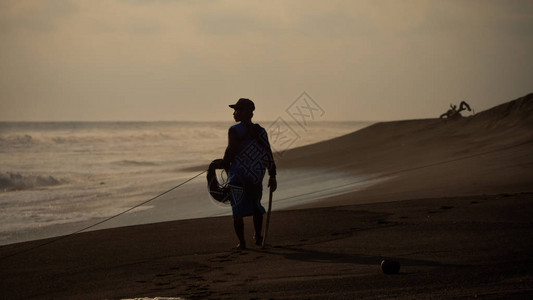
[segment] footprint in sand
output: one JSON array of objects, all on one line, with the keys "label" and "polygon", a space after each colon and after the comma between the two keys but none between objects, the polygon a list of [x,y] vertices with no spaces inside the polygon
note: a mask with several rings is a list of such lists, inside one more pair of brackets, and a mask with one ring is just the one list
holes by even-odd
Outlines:
[{"label": "footprint in sand", "polygon": [[230,255],[219,255],[212,258],[208,259],[208,261],[213,262],[225,262],[232,261],[232,258],[231,260]]},{"label": "footprint in sand", "polygon": [[201,276],[190,276],[186,278],[189,279],[197,281],[207,281]]},{"label": "footprint in sand", "polygon": [[224,274],[224,275],[229,276],[236,276],[240,274],[229,272],[225,273]]},{"label": "footprint in sand", "polygon": [[393,223],[385,220],[378,220],[377,223],[380,224],[391,224]]}]

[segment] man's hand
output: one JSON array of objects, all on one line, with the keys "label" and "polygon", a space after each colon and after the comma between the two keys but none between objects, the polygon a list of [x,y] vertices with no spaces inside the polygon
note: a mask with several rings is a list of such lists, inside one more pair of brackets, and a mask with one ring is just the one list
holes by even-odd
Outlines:
[{"label": "man's hand", "polygon": [[270,187],[272,191],[272,192],[276,191],[277,187],[277,182],[276,177],[271,177],[269,178],[268,187]]}]

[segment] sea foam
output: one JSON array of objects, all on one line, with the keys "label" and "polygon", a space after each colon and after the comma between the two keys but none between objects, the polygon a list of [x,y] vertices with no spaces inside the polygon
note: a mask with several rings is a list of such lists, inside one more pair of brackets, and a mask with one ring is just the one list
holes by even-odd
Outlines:
[{"label": "sea foam", "polygon": [[0,172],[0,191],[4,191],[22,190],[39,187],[53,186],[67,183],[67,181],[62,179],[58,179],[52,176],[40,175],[22,175],[18,173]]}]

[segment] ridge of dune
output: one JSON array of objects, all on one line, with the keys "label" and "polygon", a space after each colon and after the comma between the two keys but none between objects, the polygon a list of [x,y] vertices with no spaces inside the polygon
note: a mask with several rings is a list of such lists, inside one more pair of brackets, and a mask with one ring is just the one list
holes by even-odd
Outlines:
[{"label": "ridge of dune", "polygon": [[392,169],[405,168],[422,163],[430,163],[463,155],[470,155],[528,142],[533,141],[533,93],[512,101],[497,106],[472,116],[456,120],[436,119],[429,119],[407,120],[377,123],[355,132],[333,139],[289,150],[282,156],[278,163],[281,168],[312,168],[317,167],[333,169],[356,170],[363,172],[384,172]]},{"label": "ridge of dune", "polygon": [[529,123],[533,122],[533,93],[524,96],[517,99],[497,106],[482,112],[481,112],[474,116],[476,121],[493,121],[497,122],[504,121],[510,121],[514,118],[518,120],[523,120]]}]

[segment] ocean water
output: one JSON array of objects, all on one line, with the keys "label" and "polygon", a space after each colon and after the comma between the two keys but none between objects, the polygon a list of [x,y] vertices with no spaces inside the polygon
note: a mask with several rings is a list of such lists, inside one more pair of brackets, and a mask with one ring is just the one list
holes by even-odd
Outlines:
[{"label": "ocean water", "polygon": [[[0,245],[32,239],[67,234],[78,226],[84,226],[112,216],[147,200],[200,173],[187,168],[208,164],[214,159],[222,157],[227,143],[227,129],[234,123],[228,122],[66,122],[52,123],[2,122],[0,129]],[[204,174],[194,180],[156,200],[140,207],[97,228],[101,228],[231,214],[231,208],[218,205],[209,198]],[[319,170],[290,170],[277,174],[280,185],[275,201],[274,209],[281,209],[311,201],[327,194],[342,192],[347,186],[364,178],[346,174],[326,174]],[[291,142],[290,148],[309,144],[343,135],[368,126],[370,122],[315,122],[310,126],[298,132],[298,139]],[[268,122],[260,122],[264,127],[268,128]]]}]

